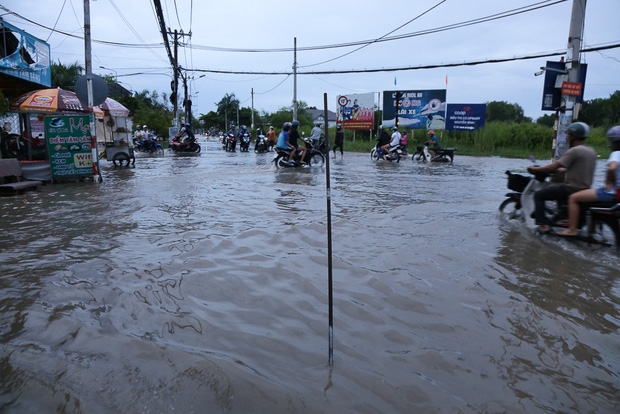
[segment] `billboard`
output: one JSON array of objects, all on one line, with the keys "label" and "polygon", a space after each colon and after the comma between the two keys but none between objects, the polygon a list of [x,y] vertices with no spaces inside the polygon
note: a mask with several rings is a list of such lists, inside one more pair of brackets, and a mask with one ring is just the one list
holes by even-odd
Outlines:
[{"label": "billboard", "polygon": [[0,19],[0,72],[12,76],[48,87],[52,86],[51,85],[50,48],[48,44],[7,23]]},{"label": "billboard", "polygon": [[486,112],[486,104],[447,104],[446,129],[449,130],[467,130],[471,131],[480,129],[485,126]]},{"label": "billboard", "polygon": [[46,116],[44,119],[47,144],[50,160],[52,175],[54,177],[63,177],[87,175],[93,175],[90,123],[90,116]]},{"label": "billboard", "polygon": [[337,124],[343,124],[345,129],[369,130],[374,128],[374,115],[375,93],[360,94],[340,95],[337,99]]},{"label": "billboard", "polygon": [[[564,81],[566,81],[567,75],[562,72],[566,72],[566,63],[561,61],[560,62],[546,61],[543,89],[543,97],[541,110],[555,111],[561,106],[562,88]],[[579,73],[579,82],[581,86],[577,95],[576,102],[581,104],[583,101],[583,96],[585,81],[587,70],[587,64],[580,64]]]},{"label": "billboard", "polygon": [[[395,91],[383,91],[383,127],[391,127],[395,125],[397,112],[399,125],[401,127],[413,129],[445,129],[446,105],[446,89],[439,90],[417,90]],[[397,111],[397,103],[396,100],[397,94],[401,94],[400,104]]]}]

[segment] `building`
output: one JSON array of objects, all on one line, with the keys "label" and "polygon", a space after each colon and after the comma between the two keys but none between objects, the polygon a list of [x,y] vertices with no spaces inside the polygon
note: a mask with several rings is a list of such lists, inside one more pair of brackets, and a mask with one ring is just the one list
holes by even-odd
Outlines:
[{"label": "building", "polygon": [[[313,109],[305,109],[306,113],[312,116],[314,123],[319,123],[323,126],[325,123],[324,114],[325,110]],[[335,112],[327,110],[328,118],[328,125],[327,123],[328,128],[335,127],[337,120],[337,115]]]}]

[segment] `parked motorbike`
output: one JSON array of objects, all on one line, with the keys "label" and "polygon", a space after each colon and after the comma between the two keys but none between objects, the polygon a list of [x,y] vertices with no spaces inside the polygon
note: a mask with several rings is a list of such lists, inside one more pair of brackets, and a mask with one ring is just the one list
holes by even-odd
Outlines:
[{"label": "parked motorbike", "polygon": [[248,152],[249,150],[250,142],[251,138],[249,133],[245,133],[240,136],[240,151],[243,152]]},{"label": "parked motorbike", "polygon": [[134,144],[134,150],[138,152],[147,154],[152,155],[159,155],[164,156],[164,150],[161,144],[157,143],[155,139],[151,138],[141,138],[136,140]]},{"label": "parked motorbike", "polygon": [[380,145],[378,142],[371,151],[371,158],[374,162],[384,158],[383,157],[385,154],[387,157],[387,161],[394,161],[398,163],[403,155],[403,151],[401,145],[396,146],[392,151],[391,157]]},{"label": "parked motorbike", "polygon": [[448,162],[453,163],[454,153],[459,148],[441,148],[436,151],[436,155],[434,159],[432,157],[428,148],[428,142],[423,146],[417,146],[416,150],[412,156],[412,160],[426,162],[428,161],[433,162]]},{"label": "parked motorbike", "polygon": [[255,152],[259,153],[263,153],[268,151],[268,145],[267,138],[263,135],[259,135],[256,139],[255,150]]},{"label": "parked motorbike", "polygon": [[[301,153],[296,153],[291,162],[288,161],[291,150],[284,150],[274,146],[276,153],[273,161],[277,168],[284,167],[286,168],[291,167],[301,167]],[[314,147],[312,140],[303,137],[303,140],[307,149],[305,160],[310,167],[322,167],[325,163],[325,155],[318,149]]]},{"label": "parked motorbike", "polygon": [[[579,224],[580,234],[572,239],[584,241],[589,245],[597,245],[616,246],[616,252],[620,252],[620,203],[604,203],[582,203]],[[501,214],[508,219],[521,221],[529,228],[536,228],[534,217],[535,206],[533,193],[550,185],[547,179],[549,175],[545,173],[537,173],[532,176],[526,176],[505,171],[508,178],[507,187],[513,191],[508,193],[498,208]],[[567,227],[567,205],[564,203],[550,202],[546,206],[546,214],[551,221],[552,227]]]}]

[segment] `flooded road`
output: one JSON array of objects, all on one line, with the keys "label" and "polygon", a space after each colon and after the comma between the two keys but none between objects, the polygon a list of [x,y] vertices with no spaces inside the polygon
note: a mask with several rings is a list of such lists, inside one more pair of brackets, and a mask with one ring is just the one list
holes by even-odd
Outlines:
[{"label": "flooded road", "polygon": [[371,161],[368,154],[348,154],[331,164],[334,301],[334,366],[328,366],[327,236],[324,168],[275,170],[271,154],[227,153],[213,140],[199,157],[138,158],[135,168],[116,168],[103,160],[103,183],[48,184],[38,191],[0,199],[0,411],[6,413],[459,413],[617,413],[620,406],[620,258],[607,249],[595,250],[556,238],[542,238],[498,216],[497,209],[506,191],[505,169],[525,169],[528,161],[456,156],[453,165],[415,163],[409,157],[398,164]]}]

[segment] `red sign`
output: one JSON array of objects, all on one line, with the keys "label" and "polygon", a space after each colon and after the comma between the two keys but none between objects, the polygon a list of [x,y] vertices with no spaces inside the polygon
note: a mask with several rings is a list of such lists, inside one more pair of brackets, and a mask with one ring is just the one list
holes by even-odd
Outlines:
[{"label": "red sign", "polygon": [[562,85],[562,95],[581,96],[582,92],[582,83],[574,82],[563,82]]}]

